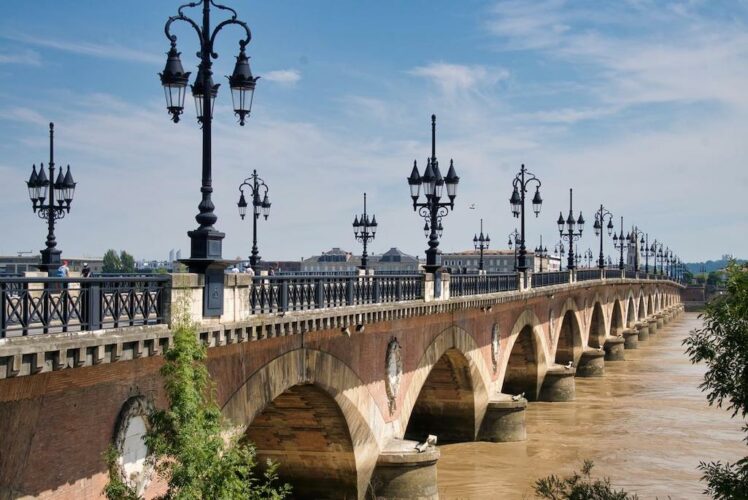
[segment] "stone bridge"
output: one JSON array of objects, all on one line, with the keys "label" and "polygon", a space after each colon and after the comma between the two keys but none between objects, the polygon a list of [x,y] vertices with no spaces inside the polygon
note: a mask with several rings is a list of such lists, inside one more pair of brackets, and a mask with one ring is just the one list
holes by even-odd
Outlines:
[{"label": "stone bridge", "polygon": [[[524,410],[529,401],[567,401],[574,398],[574,376],[603,376],[605,363],[624,361],[624,350],[635,348],[681,310],[679,283],[637,277],[576,281],[574,274],[564,283],[532,289],[531,284],[493,293],[451,294],[448,274],[435,281],[426,274],[418,299],[296,311],[253,314],[247,307],[248,277],[226,275],[224,315],[217,319],[201,318],[202,291],[197,275],[174,276],[169,291],[171,303],[188,298],[208,351],[208,367],[215,383],[216,398],[229,424],[257,446],[258,456],[281,462],[280,476],[294,486],[295,498],[438,498],[436,465],[439,447],[426,445],[420,453],[415,445],[434,434],[440,443],[480,440],[499,442],[525,439]],[[0,338],[0,497],[99,498],[107,479],[103,453],[113,443],[121,450],[125,467],[148,497],[164,486],[148,479],[148,467],[142,463],[147,451],[139,440],[147,425],[145,416],[149,408],[164,405],[160,355],[172,339],[166,323]],[[452,277],[453,292],[458,278]]]}]

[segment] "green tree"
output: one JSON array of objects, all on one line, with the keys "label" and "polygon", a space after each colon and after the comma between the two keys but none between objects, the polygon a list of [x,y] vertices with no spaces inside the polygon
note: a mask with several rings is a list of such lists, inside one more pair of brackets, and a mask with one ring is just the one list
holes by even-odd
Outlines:
[{"label": "green tree", "polygon": [[128,273],[135,273],[135,262],[133,256],[126,252],[127,251],[122,250],[120,255],[121,267],[121,272]]},{"label": "green tree", "polygon": [[694,277],[693,273],[687,270],[686,269],[683,273],[683,278],[686,283],[692,283],[694,279]]},{"label": "green tree", "polygon": [[122,263],[118,254],[115,249],[110,249],[106,251],[103,257],[103,264],[102,269],[104,273],[114,273],[121,272]]},{"label": "green tree", "polygon": [[564,478],[553,475],[537,480],[534,486],[535,494],[540,498],[551,500],[637,500],[638,496],[630,495],[623,490],[617,491],[611,486],[609,478],[595,479],[591,478],[591,471],[594,465],[592,461],[585,460],[582,467],[581,473],[575,472]]},{"label": "green tree", "polygon": [[[269,462],[264,473],[257,472],[255,451],[252,445],[236,438],[224,439],[221,413],[214,400],[213,389],[205,363],[207,349],[198,341],[196,328],[183,315],[173,323],[174,345],[165,353],[165,362],[161,371],[169,404],[167,409],[154,411],[150,418],[151,427],[144,441],[153,455],[157,473],[165,480],[169,488],[162,499],[206,500],[211,499],[285,499],[290,493],[290,485],[277,485],[277,465]],[[133,500],[133,488],[122,479],[116,459],[111,453],[107,457],[110,473],[110,481],[104,492],[110,500]]]},{"label": "green tree", "polygon": [[[700,388],[707,393],[707,399],[710,405],[725,406],[734,418],[738,414],[744,419],[748,411],[748,266],[731,262],[727,269],[726,293],[716,297],[707,304],[703,314],[704,326],[694,331],[683,341],[692,363],[706,362],[707,371]],[[704,473],[703,478],[708,484],[705,492],[718,499],[748,499],[748,455],[735,463],[702,462],[699,467]],[[743,427],[748,443],[748,424]]]}]

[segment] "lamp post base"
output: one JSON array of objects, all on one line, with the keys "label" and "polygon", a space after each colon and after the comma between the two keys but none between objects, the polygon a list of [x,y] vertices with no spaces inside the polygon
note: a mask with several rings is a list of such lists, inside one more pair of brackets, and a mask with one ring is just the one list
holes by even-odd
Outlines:
[{"label": "lamp post base", "polygon": [[38,267],[40,271],[49,273],[53,272],[59,268],[61,264],[61,250],[54,248],[52,249],[48,248],[40,251],[41,255],[41,263]]},{"label": "lamp post base", "polygon": [[205,286],[203,294],[203,317],[220,317],[223,313],[224,270],[230,262],[222,260],[222,241],[226,234],[215,230],[208,230],[199,229],[187,232],[191,242],[191,251],[189,259],[179,260],[188,267],[189,272],[205,275]]},{"label": "lamp post base", "polygon": [[197,229],[187,233],[191,240],[191,245],[190,260],[211,259],[222,259],[222,241],[225,236],[224,233],[214,230]]}]

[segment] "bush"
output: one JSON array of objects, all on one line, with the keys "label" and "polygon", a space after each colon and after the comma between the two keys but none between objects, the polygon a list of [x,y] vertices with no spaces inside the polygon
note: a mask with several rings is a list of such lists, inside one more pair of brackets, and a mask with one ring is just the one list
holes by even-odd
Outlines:
[{"label": "bush", "polygon": [[592,461],[584,460],[581,473],[575,472],[564,478],[553,475],[537,480],[534,486],[534,490],[537,497],[550,500],[635,500],[639,498],[635,495],[630,495],[623,490],[617,491],[611,486],[609,478],[595,479],[591,478],[591,471],[594,466]]}]

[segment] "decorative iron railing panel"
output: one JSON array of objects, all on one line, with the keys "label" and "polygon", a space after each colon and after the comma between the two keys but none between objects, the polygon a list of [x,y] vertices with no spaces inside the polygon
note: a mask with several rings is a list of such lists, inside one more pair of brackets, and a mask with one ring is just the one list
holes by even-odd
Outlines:
[{"label": "decorative iron railing panel", "polygon": [[552,272],[534,273],[532,276],[532,287],[535,288],[555,285],[569,283],[570,277],[570,273],[567,271],[558,271],[556,272]]},{"label": "decorative iron railing panel", "polygon": [[625,273],[625,277],[628,279],[635,279],[637,278],[637,274],[635,271],[631,270],[626,270]]},{"label": "decorative iron railing panel", "polygon": [[587,269],[585,270],[578,270],[576,274],[576,280],[581,281],[596,280],[601,278],[601,269]]},{"label": "decorative iron railing panel", "polygon": [[605,277],[608,279],[614,279],[621,278],[622,272],[620,269],[606,269],[605,272]]},{"label": "decorative iron railing panel", "polygon": [[407,274],[401,275],[349,276],[318,276],[314,275],[270,276],[257,276],[252,278],[249,296],[249,306],[251,314],[275,313],[333,308],[347,306],[386,303],[410,300],[419,300],[423,298],[423,275]]},{"label": "decorative iron railing panel", "polygon": [[165,301],[169,299],[165,291],[170,276],[149,276],[127,277],[112,277],[80,278],[34,278],[0,277],[0,338],[51,333],[91,330],[162,323],[164,319]]},{"label": "decorative iron railing panel", "polygon": [[492,274],[476,275],[458,274],[450,275],[450,296],[455,297],[469,296],[483,294],[514,290],[517,290],[517,273],[509,274]]}]

